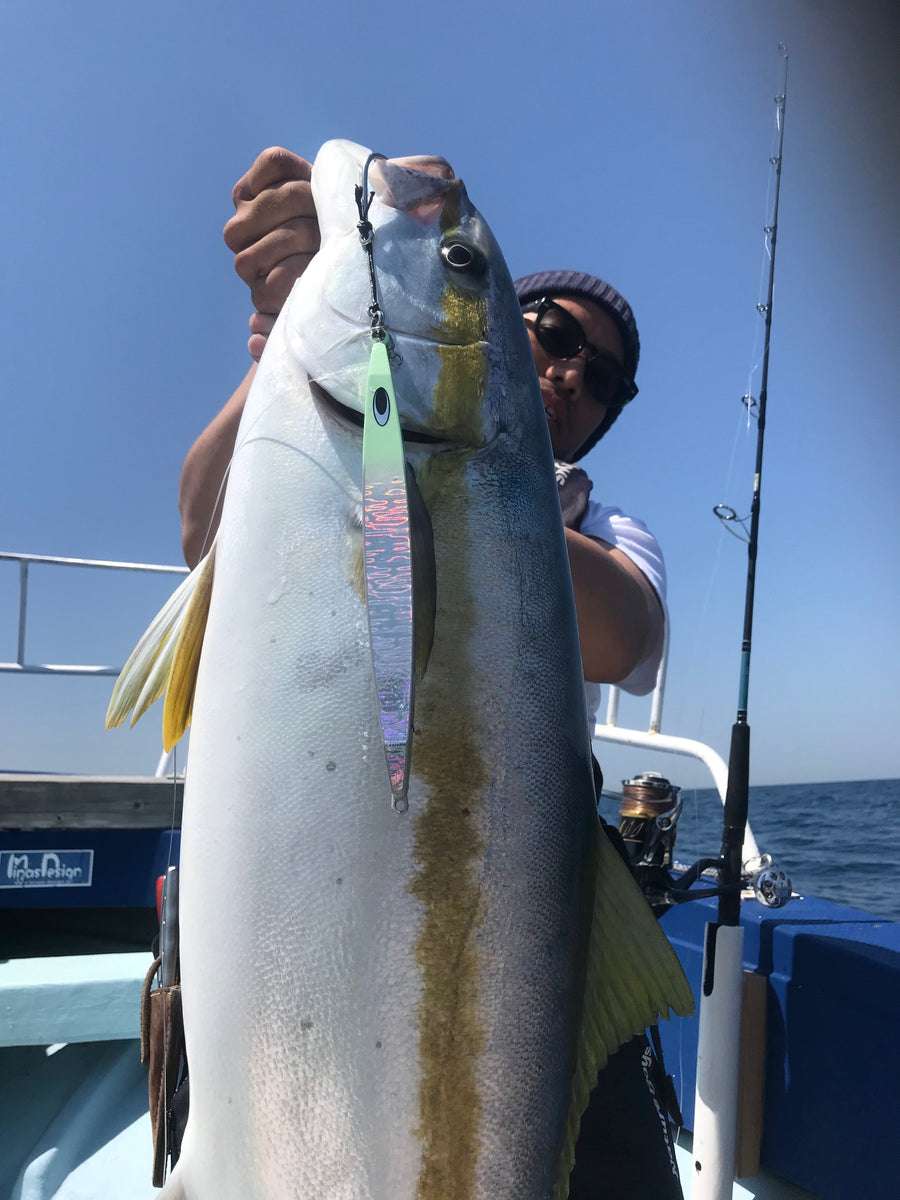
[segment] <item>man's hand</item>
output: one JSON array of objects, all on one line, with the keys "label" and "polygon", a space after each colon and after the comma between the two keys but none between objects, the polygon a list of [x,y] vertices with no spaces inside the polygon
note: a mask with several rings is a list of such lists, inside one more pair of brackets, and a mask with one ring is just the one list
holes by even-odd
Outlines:
[{"label": "man's hand", "polygon": [[246,174],[235,185],[232,197],[237,212],[224,227],[224,241],[235,254],[235,269],[249,287],[256,311],[250,319],[251,336],[247,344],[251,356],[258,361],[277,316],[295,282],[307,267],[320,244],[319,228],[310,186],[311,164],[279,146],[263,150]]}]

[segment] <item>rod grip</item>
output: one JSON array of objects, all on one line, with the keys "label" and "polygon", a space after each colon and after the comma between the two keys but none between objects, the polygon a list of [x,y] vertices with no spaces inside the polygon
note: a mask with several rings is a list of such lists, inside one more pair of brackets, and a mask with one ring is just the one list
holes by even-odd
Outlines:
[{"label": "rod grip", "polygon": [[[733,725],[729,758],[728,777],[724,807],[723,836],[721,854],[723,865],[723,884],[736,884],[740,882],[742,867],[742,849],[748,813],[749,770],[750,748],[750,727],[746,722],[738,721]],[[719,923],[733,926],[739,924],[740,914],[740,894],[736,887],[732,892],[722,896],[719,903]]]}]

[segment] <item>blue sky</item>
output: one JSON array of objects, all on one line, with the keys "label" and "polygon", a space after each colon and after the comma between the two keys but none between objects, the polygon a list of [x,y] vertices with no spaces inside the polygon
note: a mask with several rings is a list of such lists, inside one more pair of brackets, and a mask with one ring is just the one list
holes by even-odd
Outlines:
[{"label": "blue sky", "polygon": [[[791,51],[750,705],[753,783],[900,776],[897,727],[898,448],[898,87],[892,55],[897,29],[887,0],[838,1],[637,0],[627,3],[413,5],[258,3],[119,3],[6,0],[0,18],[3,203],[0,347],[4,424],[0,455],[0,549],[163,563],[180,562],[177,481],[185,450],[245,373],[249,298],[221,238],[233,184],[263,146],[281,143],[311,157],[325,139],[346,136],[391,154],[442,153],[453,163],[496,233],[514,274],[560,265],[605,276],[631,300],[641,330],[640,396],[587,461],[598,497],[643,518],[662,541],[669,568],[673,637],[664,729],[710,742],[725,755],[736,705],[746,552],[711,516],[717,501],[748,512],[755,438],[740,403],[761,337],[763,234],[783,40]],[[110,681],[0,677],[0,767],[105,773],[152,770],[158,756],[159,717],[152,712],[133,733],[101,731]],[[28,655],[31,661],[121,662],[171,585],[33,569]],[[15,657],[17,572],[0,563],[0,659]],[[691,766],[603,754],[609,779],[650,766],[688,783],[704,781]],[[644,707],[627,702],[621,719],[645,721]]]}]

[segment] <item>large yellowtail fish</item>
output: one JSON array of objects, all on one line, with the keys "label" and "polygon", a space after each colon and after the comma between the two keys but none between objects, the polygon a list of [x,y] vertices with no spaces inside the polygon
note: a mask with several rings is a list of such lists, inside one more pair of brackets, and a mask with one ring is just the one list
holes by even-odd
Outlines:
[{"label": "large yellowtail fish", "polygon": [[379,299],[391,337],[392,373],[403,430],[413,537],[416,695],[406,812],[392,807],[367,620],[362,525],[362,411],[370,353],[370,282],[354,194],[368,151],[347,142],[330,142],[317,155],[312,179],[322,232],[322,248],[293,290],[265,350],[243,414],[216,543],[144,637],[116,686],[108,720],[140,712],[167,687],[164,740],[174,742],[193,713],[181,856],[181,964],[191,1098],[182,1155],[164,1191],[165,1200],[560,1200],[566,1196],[578,1125],[597,1071],[612,1051],[660,1014],[692,1004],[677,961],[635,885],[598,827],[574,606],[548,433],[530,348],[510,276],[490,231],[443,159],[391,160],[371,166],[373,249]]}]

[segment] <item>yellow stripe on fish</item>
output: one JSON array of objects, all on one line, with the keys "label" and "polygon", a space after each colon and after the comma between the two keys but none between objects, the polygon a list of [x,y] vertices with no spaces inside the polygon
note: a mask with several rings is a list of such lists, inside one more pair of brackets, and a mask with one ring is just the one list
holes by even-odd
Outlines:
[{"label": "yellow stripe on fish", "polygon": [[[440,632],[420,691],[414,766],[428,788],[427,805],[415,821],[415,858],[420,870],[408,888],[424,905],[423,925],[415,952],[424,980],[419,1016],[421,1078],[418,1134],[423,1146],[417,1200],[467,1199],[474,1196],[482,1111],[476,1068],[486,1040],[478,1009],[482,966],[475,937],[484,912],[478,877],[484,846],[476,822],[488,780],[475,721],[478,708],[471,693],[470,632],[474,607],[468,539],[458,539],[444,547],[436,565],[439,583],[435,628]],[[444,322],[436,332],[441,367],[433,398],[434,423],[468,448],[482,443],[483,408],[487,379],[485,302],[482,297],[448,286],[443,295]],[[470,529],[466,474],[469,452],[449,453],[432,460],[425,486],[432,502],[432,518],[443,524],[452,511],[452,527]],[[453,604],[441,612],[440,581],[453,590]]]}]

